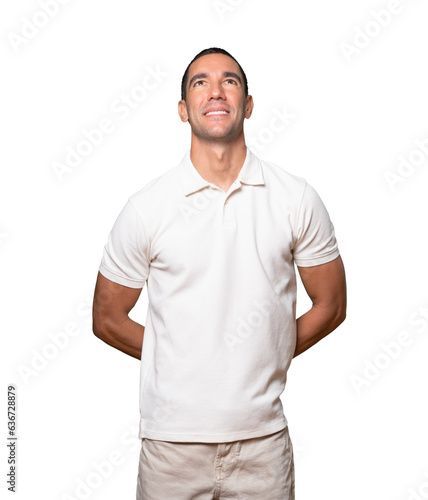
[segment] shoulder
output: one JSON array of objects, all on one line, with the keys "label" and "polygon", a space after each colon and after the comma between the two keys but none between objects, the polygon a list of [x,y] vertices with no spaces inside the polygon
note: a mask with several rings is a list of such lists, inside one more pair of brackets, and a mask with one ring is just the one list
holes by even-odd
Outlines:
[{"label": "shoulder", "polygon": [[178,166],[174,166],[162,174],[154,178],[147,183],[141,188],[137,191],[132,194],[129,198],[134,204],[137,204],[143,200],[149,197],[154,197],[158,196],[162,194],[168,194],[168,190],[169,191],[174,188],[174,183],[175,179],[178,175]]},{"label": "shoulder", "polygon": [[262,159],[255,155],[260,163],[267,188],[280,196],[286,196],[296,200],[297,201],[301,199],[308,186],[306,179],[293,173],[276,163],[263,159]]},{"label": "shoulder", "polygon": [[152,179],[141,188],[130,196],[128,201],[134,206],[139,213],[146,213],[150,209],[151,213],[155,212],[164,204],[166,200],[173,198],[180,184],[179,169],[179,163],[167,170],[162,174]]}]

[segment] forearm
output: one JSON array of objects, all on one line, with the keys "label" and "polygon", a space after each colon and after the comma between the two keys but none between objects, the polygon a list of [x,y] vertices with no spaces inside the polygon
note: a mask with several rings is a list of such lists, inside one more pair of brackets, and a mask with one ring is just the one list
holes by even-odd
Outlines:
[{"label": "forearm", "polygon": [[295,357],[308,349],[318,342],[338,327],[345,320],[345,312],[341,310],[332,308],[313,305],[311,309],[297,319],[297,341],[294,356]]},{"label": "forearm", "polygon": [[144,335],[145,327],[138,323],[128,318],[121,322],[105,322],[100,330],[93,330],[95,335],[109,345],[137,359],[141,359],[141,354]]}]

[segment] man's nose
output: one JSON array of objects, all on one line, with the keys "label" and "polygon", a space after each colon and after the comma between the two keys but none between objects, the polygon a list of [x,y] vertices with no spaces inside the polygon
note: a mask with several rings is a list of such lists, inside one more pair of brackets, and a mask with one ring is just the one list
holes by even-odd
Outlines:
[{"label": "man's nose", "polygon": [[217,98],[221,97],[225,100],[225,96],[224,89],[221,84],[221,83],[216,82],[218,83],[212,83],[212,85],[210,87],[210,93],[209,98],[214,97],[212,98]]}]

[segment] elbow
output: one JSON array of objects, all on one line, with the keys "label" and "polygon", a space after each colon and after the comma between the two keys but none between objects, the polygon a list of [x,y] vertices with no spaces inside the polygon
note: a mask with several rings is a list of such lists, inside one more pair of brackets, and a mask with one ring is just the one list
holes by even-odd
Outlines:
[{"label": "elbow", "polygon": [[111,318],[102,316],[102,318],[93,317],[92,327],[92,331],[95,336],[102,341],[110,345],[114,345],[116,341],[117,333],[117,324],[111,320]]},{"label": "elbow", "polygon": [[102,339],[103,336],[101,327],[100,326],[98,323],[93,322],[92,325],[92,333],[98,338]]},{"label": "elbow", "polygon": [[335,328],[336,328],[345,321],[346,317],[346,305],[344,305],[336,311],[336,317],[335,324],[336,322]]},{"label": "elbow", "polygon": [[96,337],[100,338],[101,334],[101,328],[100,330],[99,325],[93,322],[92,325],[92,332]]},{"label": "elbow", "polygon": [[345,311],[339,316],[338,325],[338,326],[344,322],[346,318],[346,311]]},{"label": "elbow", "polygon": [[331,302],[323,305],[319,304],[313,304],[313,307],[320,311],[321,316],[319,317],[323,318],[324,325],[328,328],[330,332],[336,329],[346,318],[346,302],[340,301],[336,301],[335,303]]},{"label": "elbow", "polygon": [[102,340],[104,340],[105,336],[105,330],[106,330],[105,326],[105,322],[100,318],[96,316],[98,315],[93,314],[92,321],[92,331],[94,335],[98,338]]},{"label": "elbow", "polygon": [[111,317],[105,309],[95,307],[95,300],[92,312],[92,331],[95,336],[101,340],[105,341],[108,336],[111,329]]}]

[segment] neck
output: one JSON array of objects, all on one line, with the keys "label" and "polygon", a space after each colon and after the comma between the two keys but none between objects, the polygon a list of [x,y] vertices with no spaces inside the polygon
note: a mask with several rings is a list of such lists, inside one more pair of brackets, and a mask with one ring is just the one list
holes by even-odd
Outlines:
[{"label": "neck", "polygon": [[237,178],[246,158],[247,149],[243,135],[233,142],[215,142],[211,141],[207,143],[199,140],[198,138],[192,135],[190,155],[192,163],[202,178],[219,187],[226,192]]}]

